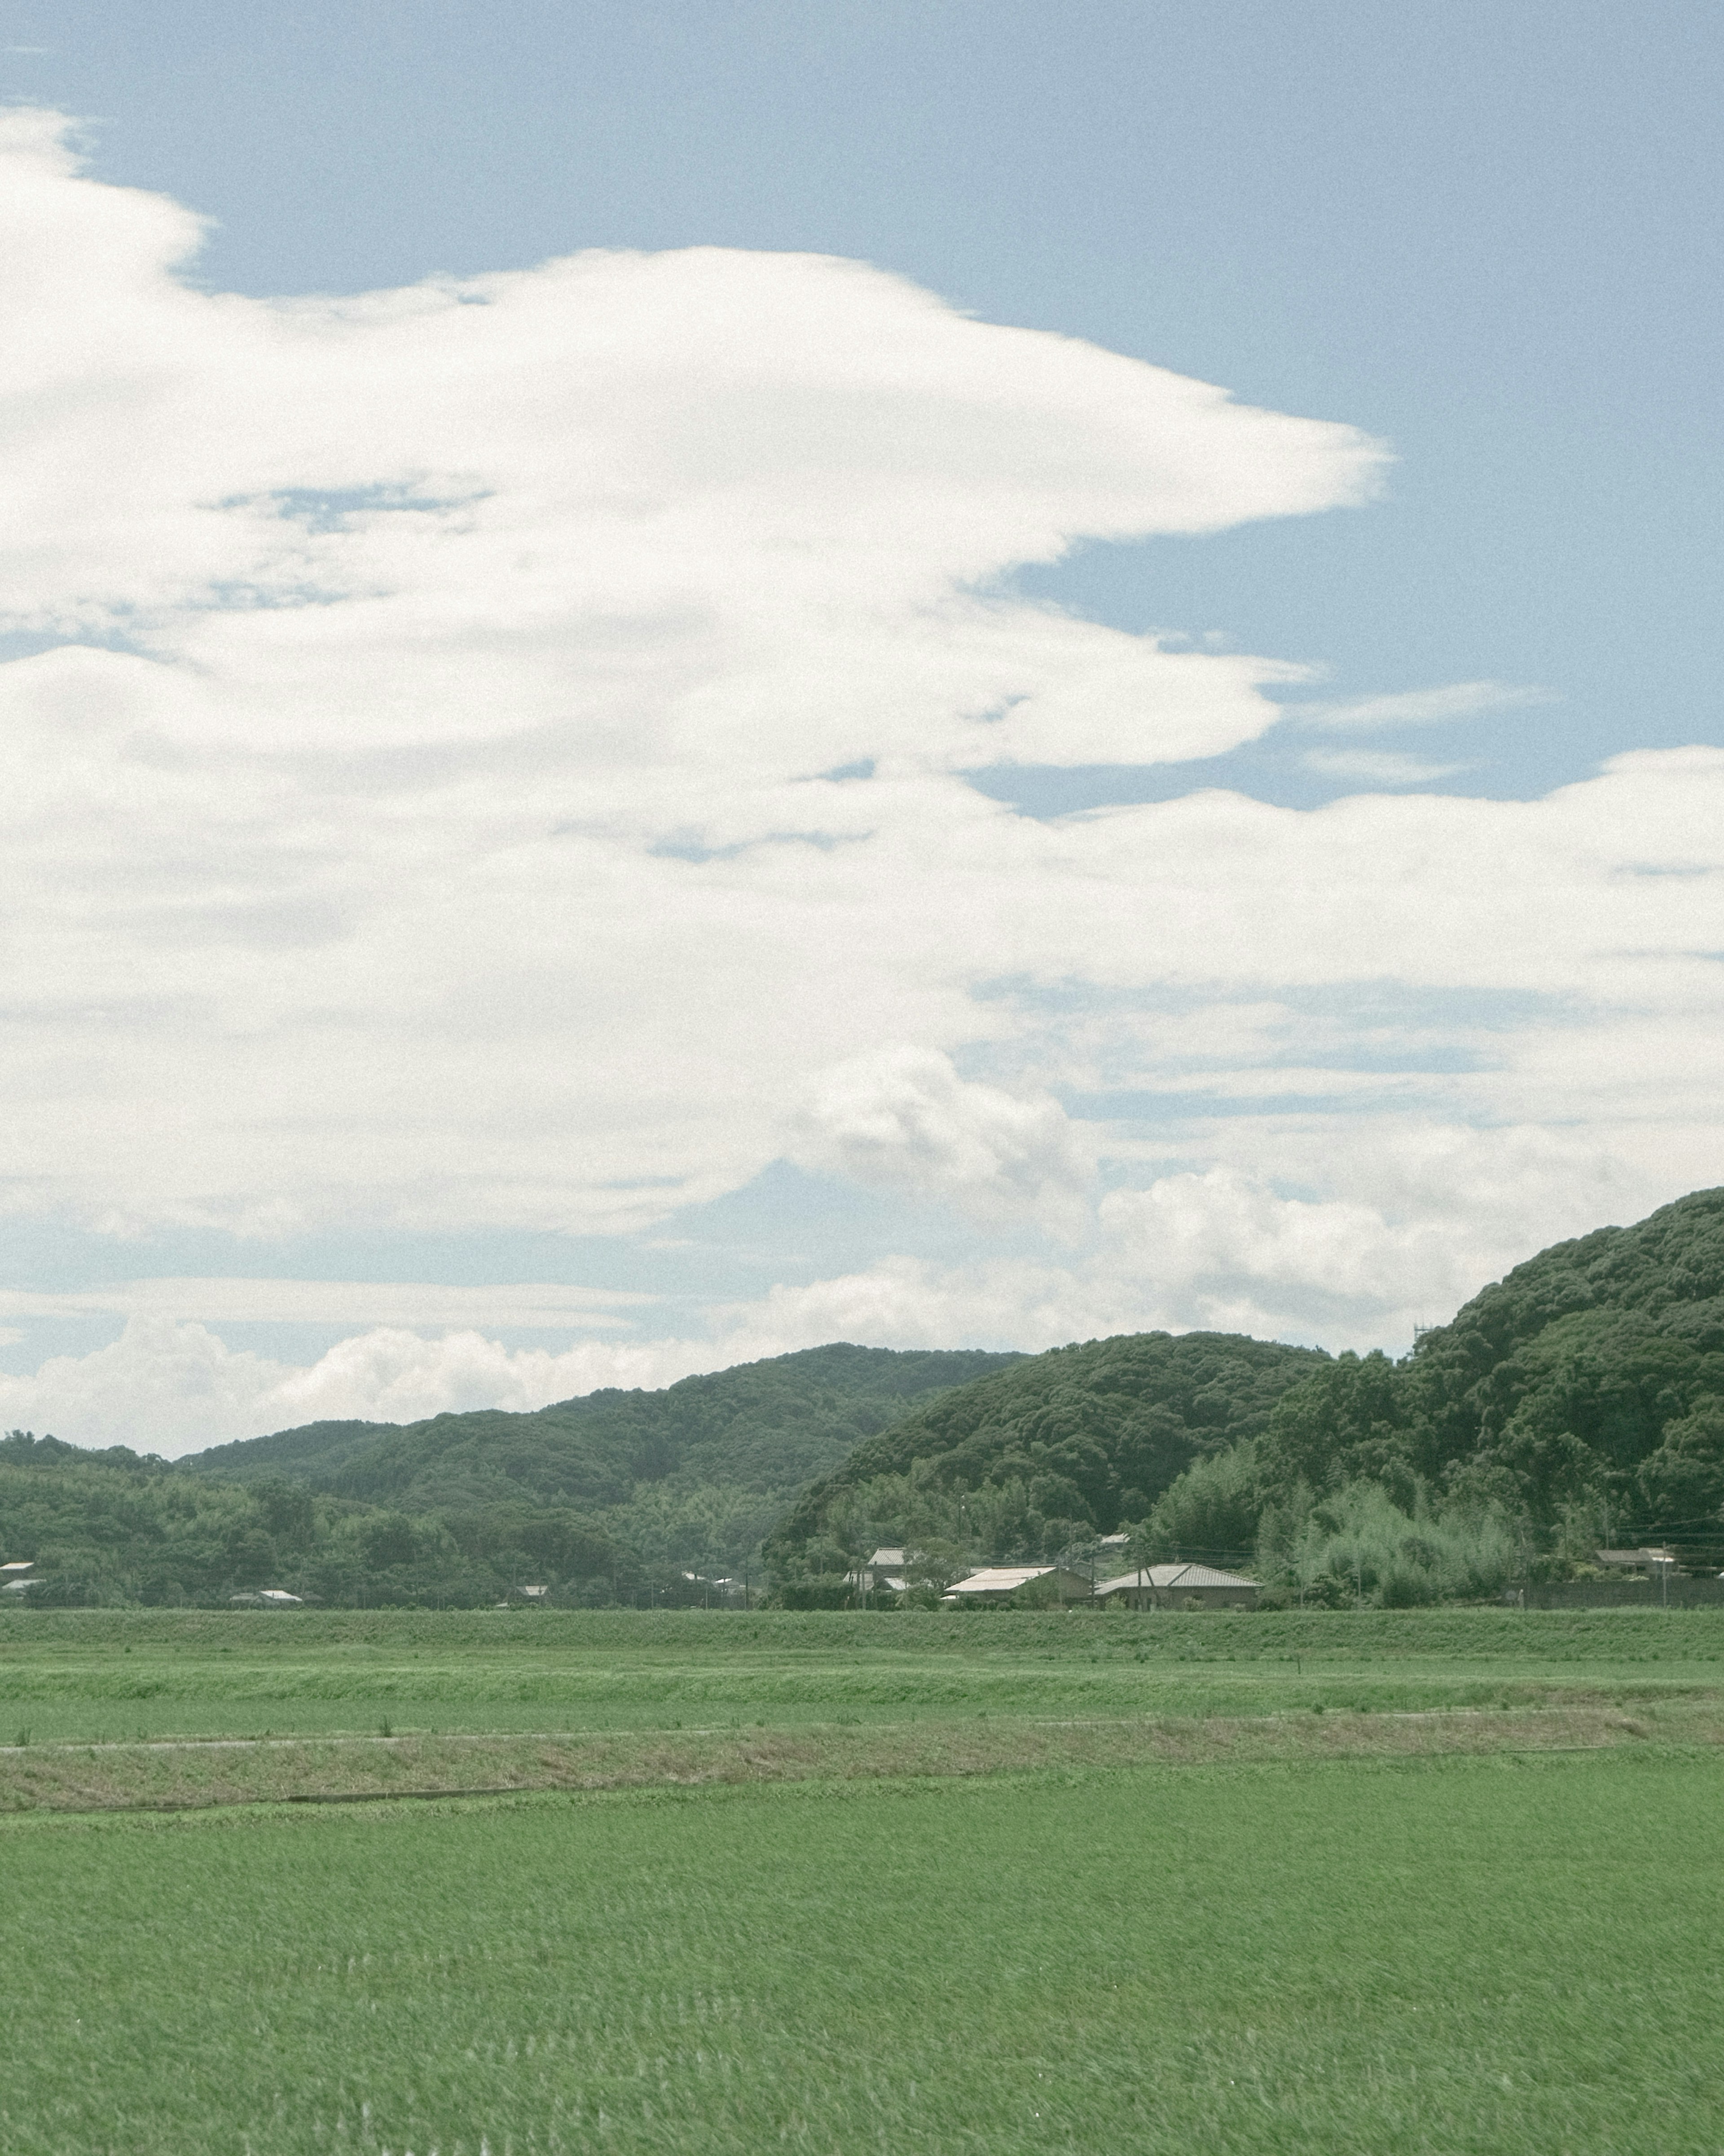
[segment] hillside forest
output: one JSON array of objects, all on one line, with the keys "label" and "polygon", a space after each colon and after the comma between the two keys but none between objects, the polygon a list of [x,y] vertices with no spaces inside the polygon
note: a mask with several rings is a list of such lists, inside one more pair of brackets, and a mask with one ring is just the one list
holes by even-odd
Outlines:
[{"label": "hillside forest", "polygon": [[[803,1495],[767,1546],[782,1576],[829,1582],[843,1554],[875,1535],[972,1547],[974,1523],[998,1522],[1007,1491],[1043,1501],[1043,1553],[1075,1525],[1129,1527],[1137,1561],[1184,1557],[1248,1567],[1277,1598],[1320,1604],[1479,1598],[1508,1583],[1585,1577],[1600,1547],[1667,1543],[1696,1568],[1717,1570],[1724,1543],[1724,1189],[1688,1196],[1629,1229],[1609,1229],[1547,1249],[1471,1299],[1449,1324],[1424,1332],[1405,1358],[1316,1355],[1201,1334],[1092,1342],[1022,1363],[920,1409]],[[1034,1519],[1015,1519],[989,1553],[1033,1539]]]},{"label": "hillside forest", "polygon": [[218,1603],[242,1591],[274,1586],[331,1604],[415,1603],[467,1607],[495,1601],[526,1584],[550,1585],[558,1600],[595,1603],[711,1601],[715,1581],[743,1575],[768,1528],[802,1487],[922,1401],[1018,1358],[988,1353],[904,1353],[835,1345],[683,1380],[659,1392],[607,1389],[530,1414],[450,1414],[407,1426],[331,1421],[228,1445],[173,1464],[118,1447],[95,1452],[18,1430],[0,1440],[0,1556],[36,1559],[33,1602]]},{"label": "hillside forest", "polygon": [[1588,1577],[1600,1545],[1665,1542],[1696,1569],[1724,1563],[1724,1189],[1544,1250],[1490,1286],[1398,1360],[1205,1333],[1128,1335],[1023,1355],[888,1352],[836,1344],[644,1392],[603,1392],[528,1414],[454,1414],[407,1427],[332,1422],[223,1446],[177,1464],[15,1433],[0,1442],[0,1554],[37,1558],[35,1600],[213,1603],[268,1584],[328,1602],[486,1603],[537,1583],[563,1601],[644,1603],[733,1598],[738,1578],[795,1607],[843,1604],[859,1563],[880,1543],[911,1551],[909,1599],[928,1600],[977,1563],[1068,1559],[1111,1566],[1182,1556],[1250,1569],[1271,1603],[1395,1604],[1491,1596],[1509,1583]]}]

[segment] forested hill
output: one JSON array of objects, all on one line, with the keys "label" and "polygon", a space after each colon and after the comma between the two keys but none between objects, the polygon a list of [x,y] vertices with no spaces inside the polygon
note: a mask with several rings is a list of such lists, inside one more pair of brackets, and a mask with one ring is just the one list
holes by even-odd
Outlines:
[{"label": "forested hill", "polygon": [[1254,1565],[1273,1596],[1396,1602],[1493,1594],[1516,1578],[1583,1573],[1600,1543],[1672,1542],[1698,1566],[1724,1564],[1724,1188],[1696,1193],[1638,1223],[1552,1246],[1483,1291],[1399,1362],[1205,1333],[1124,1335],[1029,1357],[828,1347],[685,1380],[657,1393],[606,1391],[528,1414],[449,1414],[406,1427],[332,1422],[219,1448],[180,1464],[86,1453],[20,1432],[0,1441],[0,1554],[38,1558],[44,1599],[210,1599],[271,1584],[333,1599],[487,1600],[528,1576],[578,1599],[682,1594],[692,1575],[736,1570],[760,1545],[788,1589],[839,1594],[857,1554],[879,1541],[913,1544],[930,1585],[979,1559],[1031,1560],[1128,1525],[1140,1555],[1212,1556]]},{"label": "forested hill", "polygon": [[452,1414],[411,1426],[334,1422],[233,1445],[174,1464],[114,1447],[99,1454],[20,1431],[0,1440],[0,1557],[35,1561],[28,1602],[225,1603],[231,1594],[274,1587],[330,1602],[491,1603],[523,1578],[549,1584],[561,1600],[700,1599],[706,1575],[738,1570],[804,1481],[939,1391],[1011,1363],[1010,1355],[963,1353],[901,1353],[836,1345],[690,1379],[658,1393],[608,1391],[533,1414]]},{"label": "forested hill", "polygon": [[1656,1538],[1715,1550],[1724,1532],[1724,1188],[1695,1193],[1629,1228],[1609,1228],[1546,1250],[1480,1293],[1398,1363],[1379,1354],[1341,1357],[1280,1400],[1260,1440],[1196,1468],[1167,1491],[1156,1512],[1163,1544],[1238,1548],[1258,1536],[1260,1562],[1314,1547],[1307,1517],[1315,1503],[1319,1528],[1361,1535],[1373,1503],[1453,1522],[1494,1517],[1516,1548],[1516,1561],[1557,1576],[1586,1562],[1604,1537],[1633,1547]]},{"label": "forested hill", "polygon": [[1188,1463],[1257,1435],[1287,1388],[1329,1364],[1323,1353],[1226,1334],[1153,1332],[1106,1338],[1049,1351],[944,1395],[852,1451],[840,1466],[805,1493],[770,1541],[767,1553],[788,1576],[834,1574],[871,1534],[950,1546],[998,1559],[1034,1558],[1140,1517]]},{"label": "forested hill", "polygon": [[659,1391],[607,1389],[526,1414],[487,1411],[445,1414],[408,1425],[328,1422],[214,1448],[182,1463],[182,1468],[233,1481],[282,1476],[337,1494],[413,1511],[504,1500],[603,1509],[629,1503],[641,1484],[706,1485],[786,1499],[804,1482],[830,1470],[854,1447],[935,1394],[1023,1358],[979,1352],[898,1352],[839,1343],[686,1378]]}]

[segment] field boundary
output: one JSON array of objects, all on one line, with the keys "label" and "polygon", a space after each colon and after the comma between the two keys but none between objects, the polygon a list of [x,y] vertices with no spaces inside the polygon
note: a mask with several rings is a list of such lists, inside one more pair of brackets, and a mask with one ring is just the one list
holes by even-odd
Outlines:
[{"label": "field boundary", "polygon": [[56,1743],[7,1748],[0,1755],[0,1814],[199,1811],[261,1804],[316,1805],[646,1788],[684,1789],[802,1781],[963,1779],[1070,1768],[1573,1753],[1669,1745],[1724,1748],[1724,1697],[1620,1703],[1373,1712],[1338,1708],[1244,1717],[1018,1719],[993,1716],[888,1724],[834,1722],[790,1728],[721,1725],[680,1731],[382,1736]]}]

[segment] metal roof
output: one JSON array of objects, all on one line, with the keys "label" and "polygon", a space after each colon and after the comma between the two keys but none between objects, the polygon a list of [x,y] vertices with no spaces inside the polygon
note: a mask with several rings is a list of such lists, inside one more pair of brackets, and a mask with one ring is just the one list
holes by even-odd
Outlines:
[{"label": "metal roof", "polygon": [[1147,1588],[1162,1591],[1180,1588],[1255,1589],[1260,1582],[1197,1563],[1165,1563],[1139,1569],[1098,1584],[1094,1592],[1099,1596]]},{"label": "metal roof", "polygon": [[947,1592],[952,1595],[1010,1593],[1034,1580],[1052,1578],[1059,1573],[1080,1584],[1087,1594],[1090,1583],[1067,1568],[1051,1565],[984,1568],[955,1584]]}]

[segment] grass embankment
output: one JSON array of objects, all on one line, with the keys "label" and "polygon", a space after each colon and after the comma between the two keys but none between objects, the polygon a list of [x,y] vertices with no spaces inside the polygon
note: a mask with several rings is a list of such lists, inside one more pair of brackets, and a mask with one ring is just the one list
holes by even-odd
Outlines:
[{"label": "grass embankment", "polygon": [[0,1810],[202,1804],[417,1791],[570,1788],[983,1773],[1031,1766],[1569,1748],[1640,1742],[1650,1732],[1711,1744],[1724,1717],[1724,1613],[1472,1611],[1262,1615],[765,1615],[601,1613],[18,1613],[0,1627]]},{"label": "grass embankment", "polygon": [[0,1815],[33,1811],[187,1810],[250,1804],[365,1802],[469,1794],[983,1775],[1071,1768],[1578,1752],[1655,1743],[1690,1748],[1724,1746],[1724,1702],[1644,1702],[1636,1711],[1580,1705],[1519,1710],[1306,1715],[1053,1722],[983,1716],[964,1721],[620,1732],[560,1737],[473,1736],[200,1740],[15,1748],[0,1752]]},{"label": "grass embankment", "polygon": [[0,1826],[13,1950],[0,1964],[8,2043],[0,2135],[9,2156],[293,2156],[337,2149],[440,2156],[889,2148],[920,2156],[1083,2150],[1495,2156],[1509,2148],[1673,2156],[1718,2148],[1724,2078],[1716,1916],[1724,1876],[1719,1760],[1649,1748],[1582,1757],[1061,1771],[993,1779],[530,1798],[345,1811],[239,1811],[173,1820],[18,1820]]},{"label": "grass embankment", "polygon": [[1482,1610],[1262,1614],[754,1614],[704,1613],[0,1612],[0,1743],[26,1726],[37,1743],[203,1736],[375,1734],[386,1720],[403,1732],[647,1731],[730,1722],[790,1727],[847,1716],[890,1722],[979,1713],[1079,1718],[1261,1714],[1344,1707],[1382,1712],[1696,1696],[1724,1690],[1724,1611],[1531,1612]]}]

